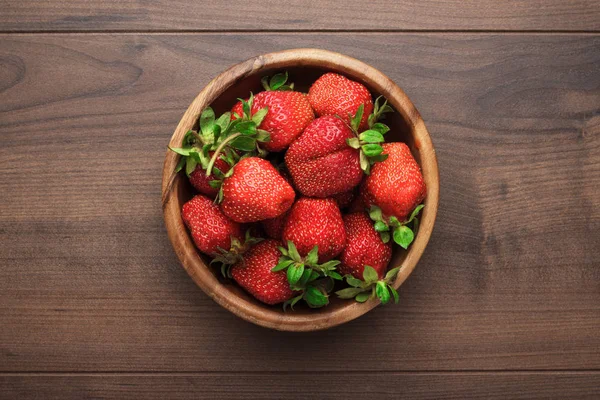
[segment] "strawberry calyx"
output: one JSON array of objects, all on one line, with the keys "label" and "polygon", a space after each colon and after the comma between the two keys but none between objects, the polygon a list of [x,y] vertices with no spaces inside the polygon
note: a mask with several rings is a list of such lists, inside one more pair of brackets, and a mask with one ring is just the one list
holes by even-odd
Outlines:
[{"label": "strawberry calyx", "polygon": [[221,275],[226,278],[231,278],[230,267],[238,262],[244,262],[243,255],[253,246],[263,240],[263,238],[252,237],[249,229],[245,232],[245,237],[243,242],[236,237],[232,236],[231,239],[231,246],[229,250],[218,248],[221,254],[216,255],[210,263],[211,266],[215,263],[221,263]]},{"label": "strawberry calyx", "polygon": [[242,106],[243,112],[241,116],[235,113],[235,119],[230,121],[227,134],[222,136],[222,139],[216,148],[212,157],[209,161],[206,171],[208,177],[212,171],[214,164],[222,152],[233,149],[243,153],[242,157],[247,156],[257,155],[264,158],[268,153],[259,146],[259,142],[267,142],[271,139],[269,132],[258,128],[268,112],[268,107],[264,107],[252,115],[251,111],[254,98],[252,92],[248,100],[240,99]]},{"label": "strawberry calyx", "polygon": [[[175,169],[175,174],[185,168],[186,175],[189,177],[199,164],[204,171],[208,168],[211,159],[209,152],[214,151],[218,146],[223,137],[228,134],[231,124],[231,114],[227,112],[217,118],[211,107],[207,107],[200,116],[199,121],[199,131],[189,130],[184,136],[181,147],[167,147],[172,151],[180,155],[180,159]],[[230,165],[235,164],[237,155],[234,151],[226,151],[220,157]],[[222,176],[222,171],[215,168],[213,172],[216,177]]]},{"label": "strawberry calyx", "polygon": [[387,154],[382,154],[384,148],[380,145],[385,141],[384,135],[391,129],[386,125],[377,121],[382,118],[384,113],[393,112],[393,110],[387,103],[386,99],[383,104],[379,104],[383,96],[379,96],[374,103],[374,109],[367,119],[368,123],[368,129],[362,132],[358,132],[363,117],[364,107],[362,103],[354,116],[350,115],[350,127],[356,137],[347,139],[347,144],[351,147],[360,150],[360,168],[369,176],[372,164],[387,159]]},{"label": "strawberry calyx", "polygon": [[284,311],[287,306],[293,307],[299,300],[304,299],[311,308],[318,308],[328,304],[328,294],[333,288],[333,280],[342,280],[342,276],[336,271],[336,267],[341,263],[337,260],[331,260],[321,264],[318,263],[318,246],[315,246],[305,257],[301,257],[292,241],[288,241],[288,248],[282,247],[278,247],[282,254],[277,265],[272,270],[273,272],[282,271],[286,271],[288,282],[292,291],[298,291],[301,293],[284,304]]},{"label": "strawberry calyx", "polygon": [[287,83],[288,77],[288,73],[286,70],[284,73],[280,73],[273,75],[270,79],[268,76],[264,76],[261,80],[261,84],[266,91],[290,91],[294,90],[294,83]]},{"label": "strawberry calyx", "polygon": [[397,291],[392,285],[396,278],[401,267],[394,268],[388,271],[383,279],[380,279],[375,269],[365,264],[363,274],[363,280],[358,279],[351,275],[345,275],[345,280],[351,286],[335,292],[338,297],[344,299],[349,299],[354,298],[356,301],[361,303],[373,298],[379,298],[382,304],[387,304],[393,296],[394,303],[398,304],[399,298]]},{"label": "strawberry calyx", "polygon": [[401,246],[402,248],[407,249],[413,241],[419,225],[419,220],[417,216],[424,206],[422,203],[414,209],[409,217],[404,221],[400,221],[394,216],[389,217],[389,219],[385,219],[380,208],[376,206],[372,206],[369,211],[369,216],[374,222],[374,229],[379,233],[381,238],[384,243],[388,243],[390,239],[390,233],[395,243]]}]

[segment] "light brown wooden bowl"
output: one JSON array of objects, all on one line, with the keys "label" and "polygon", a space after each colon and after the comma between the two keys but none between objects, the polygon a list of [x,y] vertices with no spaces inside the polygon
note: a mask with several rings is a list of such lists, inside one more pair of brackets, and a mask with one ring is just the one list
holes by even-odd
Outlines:
[{"label": "light brown wooden bowl", "polygon": [[[179,147],[186,132],[196,127],[199,113],[210,104],[218,115],[229,110],[239,97],[247,97],[250,91],[256,93],[261,90],[260,77],[284,70],[290,72],[290,80],[295,83],[297,90],[307,92],[310,85],[322,74],[329,71],[338,72],[367,86],[374,96],[383,95],[397,112],[387,115],[386,122],[392,130],[386,135],[386,141],[402,141],[408,144],[422,169],[427,187],[427,196],[421,218],[418,234],[408,251],[395,246],[390,267],[403,266],[393,286],[397,288],[403,283],[414,269],[428,242],[432,232],[437,212],[439,195],[439,180],[437,160],[431,140],[420,114],[403,91],[386,76],[376,69],[356,59],[337,53],[316,49],[294,49],[258,56],[236,65],[223,72],[209,83],[192,102],[179,123],[170,141],[170,146]],[[180,156],[168,150],[164,162],[162,185],[162,203],[168,235],[178,257],[186,270],[199,287],[221,305],[243,319],[265,327],[288,331],[311,331],[329,328],[354,319],[364,314],[379,304],[377,298],[361,304],[351,300],[341,300],[331,296],[331,304],[321,309],[298,308],[294,311],[283,312],[281,306],[268,306],[259,302],[234,283],[223,280],[217,268],[209,268],[207,258],[197,251],[183,222],[180,211],[183,204],[193,196],[193,191],[183,172],[177,174],[173,173]]]}]

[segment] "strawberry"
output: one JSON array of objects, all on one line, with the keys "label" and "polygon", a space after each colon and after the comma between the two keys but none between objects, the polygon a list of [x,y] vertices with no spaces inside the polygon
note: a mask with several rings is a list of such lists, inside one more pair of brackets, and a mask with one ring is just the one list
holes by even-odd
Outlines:
[{"label": "strawberry", "polygon": [[275,240],[264,240],[251,248],[248,252],[243,255],[243,260],[232,266],[230,272],[233,279],[248,292],[256,298],[264,303],[271,305],[287,301],[294,295],[284,271],[274,272],[272,270],[278,263],[281,254],[278,248],[280,243]]},{"label": "strawberry", "polygon": [[400,142],[383,144],[383,153],[388,158],[373,165],[371,173],[364,182],[361,192],[365,205],[371,208],[370,215],[372,219],[376,221],[375,229],[383,233],[384,241],[387,233],[389,241],[389,229],[392,228],[394,241],[404,248],[408,248],[414,237],[414,233],[407,225],[413,222],[421,208],[420,204],[426,196],[426,188],[420,168],[406,144]]},{"label": "strawberry", "polygon": [[[257,94],[251,101],[250,114],[254,114],[265,107],[269,109],[257,128],[270,133],[270,141],[263,143],[264,149],[273,152],[281,151],[285,149],[302,133],[305,128],[315,117],[307,97],[304,93],[290,90],[280,90],[287,79],[287,73],[277,75],[272,78],[270,86],[263,80],[267,90]],[[240,100],[232,109],[232,119],[244,116],[243,104]],[[289,89],[290,85],[285,87]]]},{"label": "strawberry", "polygon": [[304,196],[327,197],[334,194],[348,191],[360,183],[363,175],[360,167],[359,150],[351,148],[346,142],[355,136],[347,125],[337,117],[331,116],[325,116],[316,119],[308,125],[302,134],[290,147],[285,156],[285,162],[296,187]]},{"label": "strawberry", "polygon": [[213,256],[220,254],[220,249],[229,250],[232,244],[232,240],[238,240],[242,238],[242,228],[239,224],[231,220],[222,213],[218,206],[214,204],[212,200],[202,195],[197,195],[185,203],[182,209],[182,217],[191,234],[196,247],[203,253]]},{"label": "strawberry", "polygon": [[348,214],[343,217],[347,239],[347,243],[343,251],[340,256],[341,263],[338,268],[338,272],[342,274],[350,274],[356,278],[361,279],[363,275],[365,264],[374,268],[379,278],[383,278],[386,270],[391,258],[392,252],[391,243],[384,243],[380,237],[379,233],[373,228],[373,223],[369,217],[365,212],[359,212],[357,213]]},{"label": "strawberry", "polygon": [[277,217],[286,212],[293,205],[295,194],[294,190],[268,161],[257,157],[247,157],[239,161],[229,173],[230,175],[223,180],[222,187],[222,199],[221,208],[224,214],[233,220],[242,223],[253,222]]},{"label": "strawberry", "polygon": [[332,259],[342,251],[346,243],[346,235],[340,211],[335,201],[331,198],[323,199],[303,197],[299,199],[292,207],[284,227],[283,238],[285,242],[290,241],[295,245],[300,255],[305,256],[316,246],[318,246],[318,262],[325,262]]},{"label": "strawberry", "polygon": [[310,88],[308,95],[308,99],[317,116],[332,115],[337,115],[349,125],[351,116],[356,114],[360,105],[364,105],[364,112],[360,124],[361,128],[366,128],[367,124],[367,119],[373,108],[373,103],[371,95],[365,86],[336,73],[326,73],[316,80]]},{"label": "strawberry", "polygon": [[[208,176],[206,176],[206,172],[201,165],[197,165],[193,172],[189,176],[190,182],[195,189],[202,194],[209,196],[214,198],[218,193],[218,188],[212,187],[209,182],[219,180],[215,175],[215,170]],[[220,172],[224,174],[228,172],[231,167],[228,163],[221,158],[216,160],[214,165]],[[213,156],[214,152],[209,152],[209,156]]]},{"label": "strawberry", "polygon": [[[216,119],[213,109],[208,106],[202,113],[199,119],[199,131],[191,130],[185,134],[180,148],[169,147],[170,150],[180,155],[180,160],[175,170],[175,174],[185,168],[186,173],[193,187],[199,192],[208,196],[215,196],[218,192],[215,184],[225,174],[240,156],[234,149],[222,147],[222,138],[228,135],[235,125],[230,122],[230,113],[226,113]],[[213,163],[216,168],[209,173],[205,173],[209,166],[211,157],[219,146],[221,146],[220,158],[217,154]]]}]

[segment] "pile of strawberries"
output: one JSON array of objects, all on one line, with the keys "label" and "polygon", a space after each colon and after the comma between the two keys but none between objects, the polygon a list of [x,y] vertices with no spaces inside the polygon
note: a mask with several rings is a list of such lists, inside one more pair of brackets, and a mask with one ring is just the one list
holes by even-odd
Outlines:
[{"label": "pile of strawberries", "polygon": [[181,156],[176,172],[184,169],[191,184],[199,193],[183,206],[182,216],[198,250],[212,258],[211,264],[220,264],[223,275],[234,280],[249,293],[262,302],[293,307],[301,299],[314,308],[328,305],[330,293],[336,288],[339,297],[363,302],[376,295],[385,305],[392,297],[397,303],[398,294],[391,285],[398,274],[399,267],[386,271],[392,255],[392,241],[406,249],[413,240],[426,190],[421,170],[406,144],[400,142],[384,143],[389,127],[378,121],[393,109],[380,97],[375,102],[365,86],[336,73],[326,73],[313,83],[307,94],[295,91],[285,72],[262,80],[265,90],[240,100],[232,109],[217,118],[211,108],[204,110],[199,119],[199,130],[186,133],[181,148],[170,148]]}]

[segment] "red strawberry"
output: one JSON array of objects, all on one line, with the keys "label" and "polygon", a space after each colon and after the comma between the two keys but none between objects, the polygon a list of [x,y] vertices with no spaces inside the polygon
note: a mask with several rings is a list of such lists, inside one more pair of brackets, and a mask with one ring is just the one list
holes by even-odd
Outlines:
[{"label": "red strawberry", "polygon": [[278,217],[261,221],[262,228],[263,228],[267,236],[272,239],[281,240],[286,219],[288,215],[288,211]]},{"label": "red strawberry", "polygon": [[407,218],[413,209],[423,201],[426,195],[426,188],[420,168],[406,144],[396,142],[383,144],[383,153],[388,155],[387,159],[377,163],[372,166],[371,174],[366,178],[362,192],[364,201],[367,207],[375,205],[380,208],[385,217],[394,216],[401,221]]},{"label": "red strawberry", "polygon": [[359,151],[348,146],[346,140],[355,137],[349,127],[338,118],[333,116],[323,116],[310,123],[302,134],[290,147],[285,156],[285,162],[296,187],[303,195],[317,197],[326,197],[350,190],[355,186],[359,184],[363,176],[359,159]]},{"label": "red strawberry", "polygon": [[332,198],[336,201],[340,209],[344,209],[350,206],[353,202],[356,196],[356,194],[354,190],[344,192],[333,195],[332,194]]},{"label": "red strawberry", "polygon": [[362,194],[364,185],[361,185],[359,193],[361,193],[360,194],[356,196],[348,207],[347,212],[350,213],[365,211],[366,208],[364,204]]},{"label": "red strawberry", "polygon": [[336,73],[326,73],[314,82],[309,90],[308,97],[310,104],[318,116],[331,115],[339,115],[346,123],[350,124],[350,115],[355,116],[360,105],[364,103],[364,111],[360,126],[364,130],[367,126],[367,120],[373,109],[373,103],[372,98],[367,88],[361,84]]},{"label": "red strawberry", "polygon": [[[208,178],[206,175],[206,171],[199,164],[195,169],[190,175],[189,179],[191,184],[197,191],[201,193],[214,198],[218,193],[218,189],[210,186],[209,183],[210,181],[219,179],[212,173]],[[230,165],[222,159],[220,158],[215,162],[214,166],[220,170],[224,174],[229,171]],[[214,152],[209,152],[209,155],[211,158]]]},{"label": "red strawberry", "polygon": [[[268,112],[258,127],[270,133],[270,141],[263,143],[263,147],[267,150],[272,152],[281,151],[288,147],[302,132],[305,128],[314,118],[314,114],[306,95],[302,93],[294,91],[265,91],[257,94],[253,99],[251,113],[253,114],[265,107],[268,107]],[[243,114],[242,103],[238,102],[232,109],[232,119],[236,118],[234,114],[237,113],[240,117]]]},{"label": "red strawberry", "polygon": [[277,265],[281,254],[278,248],[280,244],[277,240],[264,240],[251,248],[243,257],[243,261],[239,262],[232,266],[231,271],[231,276],[236,282],[257,299],[267,304],[271,305],[287,301],[291,298],[294,294],[289,285],[285,271],[272,272],[272,269]]},{"label": "red strawberry", "polygon": [[[426,188],[420,168],[411,153],[407,145],[403,143],[389,143],[383,145],[383,154],[389,156],[385,160],[374,164],[370,175],[365,180],[361,189],[361,195],[366,207],[370,208],[369,215],[375,222],[375,228],[381,235],[385,243],[389,240],[391,230],[395,242],[406,250],[414,238],[414,231],[418,226],[418,214],[423,207],[421,203],[426,195]],[[412,224],[412,229],[408,226]]]},{"label": "red strawberry", "polygon": [[214,256],[220,254],[219,249],[229,250],[231,246],[231,242],[232,238],[241,239],[243,236],[241,226],[224,215],[219,208],[213,201],[202,195],[197,195],[189,201],[185,203],[182,209],[182,217],[186,225],[190,231],[195,244],[200,251],[208,255]]},{"label": "red strawberry", "polygon": [[374,268],[380,278],[383,278],[392,255],[391,243],[383,243],[378,232],[373,228],[373,223],[367,214],[363,212],[348,214],[343,217],[347,238],[347,243],[340,257],[341,264],[337,267],[340,274],[350,274],[358,279],[362,279],[365,264]]},{"label": "red strawberry", "polygon": [[232,175],[224,179],[222,186],[223,196],[221,207],[223,213],[233,220],[242,223],[253,222],[276,217],[284,213],[292,206],[295,195],[294,190],[268,161],[257,157],[249,157],[241,160],[234,166]]},{"label": "red strawberry", "polygon": [[294,243],[300,255],[305,256],[316,246],[318,246],[318,261],[322,263],[332,259],[342,251],[346,242],[346,235],[340,211],[335,201],[330,198],[326,199],[310,198],[305,197],[299,199],[292,207],[284,227],[283,236],[284,243],[290,241]]}]

